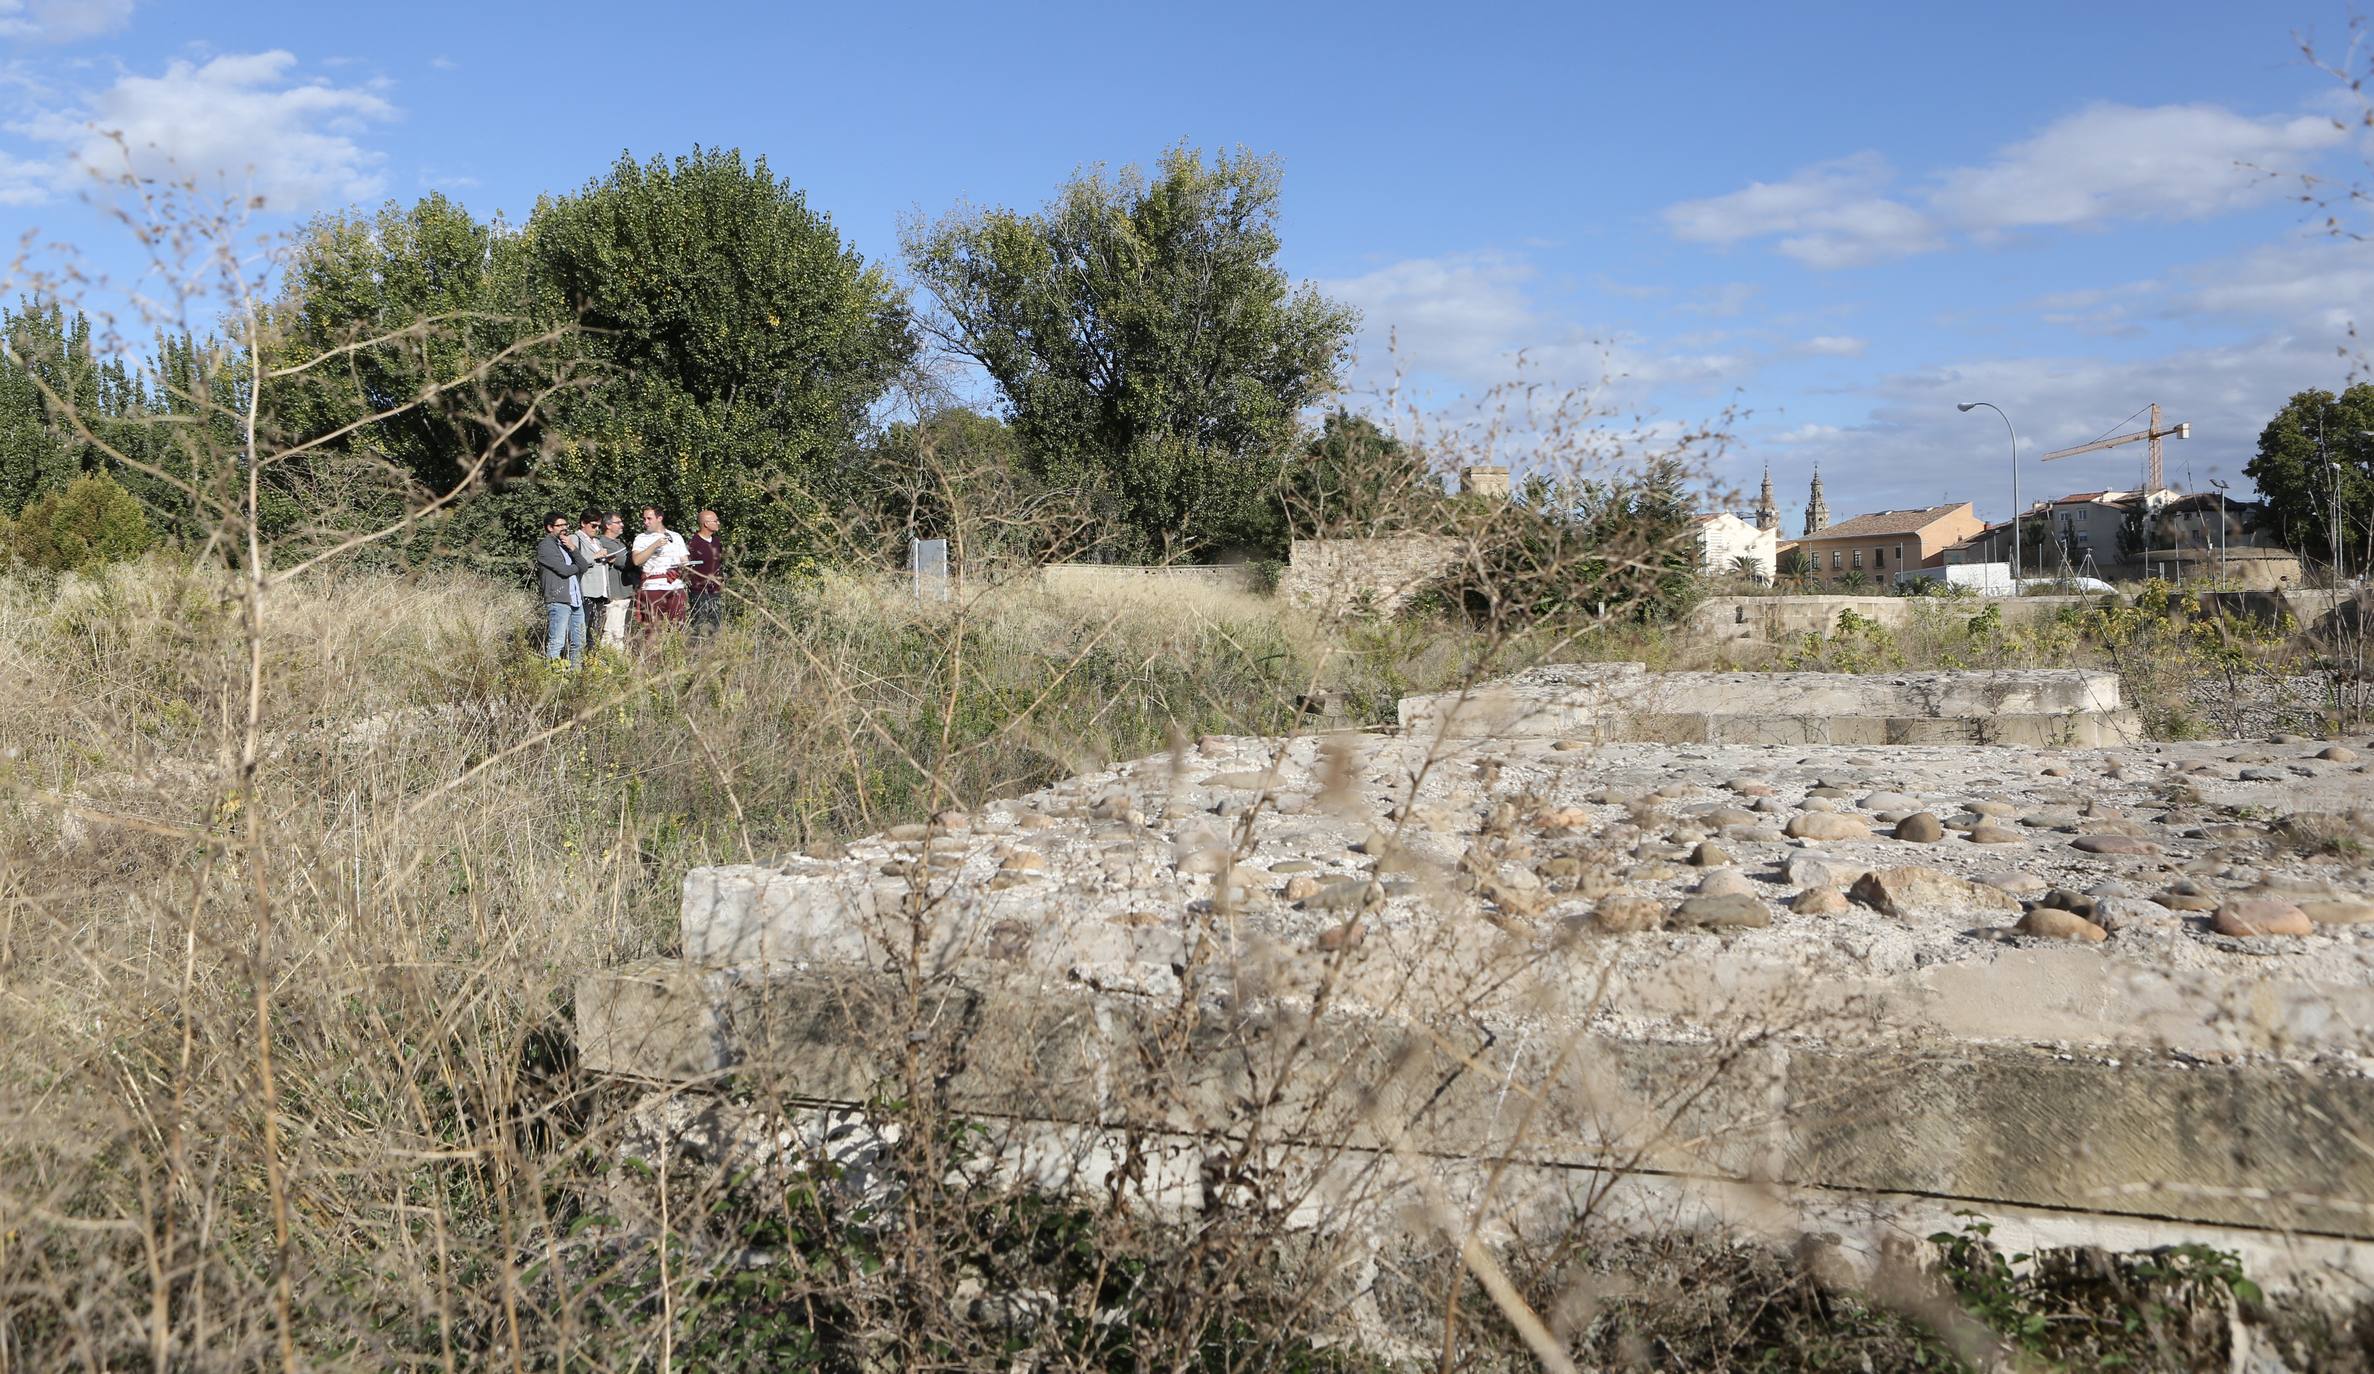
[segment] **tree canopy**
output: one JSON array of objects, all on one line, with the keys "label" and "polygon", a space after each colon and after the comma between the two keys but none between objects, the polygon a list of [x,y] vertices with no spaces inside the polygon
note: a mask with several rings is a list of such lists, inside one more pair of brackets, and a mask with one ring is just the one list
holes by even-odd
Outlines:
[{"label": "tree canopy", "polygon": [[746,548],[794,557],[815,543],[835,460],[855,439],[873,406],[915,354],[915,342],[902,295],[888,277],[844,244],[834,225],[761,158],[746,163],[738,151],[699,148],[673,161],[620,159],[608,175],[574,194],[540,201],[525,233],[539,282],[583,328],[582,348],[599,363],[599,382],[558,407],[564,438],[542,485],[569,495],[656,504],[679,520],[701,505],[717,508]]},{"label": "tree canopy", "polygon": [[[289,263],[276,316],[272,364],[287,368],[321,356],[334,359],[268,391],[276,427],[291,438],[323,434],[392,410],[393,418],[364,425],[349,448],[354,457],[378,461],[417,499],[474,477],[501,477],[533,451],[542,426],[531,403],[537,380],[554,366],[559,350],[519,353],[521,343],[553,323],[558,312],[540,301],[519,236],[473,218],[464,208],[435,192],[407,208],[390,203],[373,215],[333,214],[312,223]],[[437,383],[476,376],[484,379],[412,405]],[[384,518],[388,510],[357,513]]]},{"label": "tree canopy", "polygon": [[0,308],[0,343],[9,365],[0,369],[0,515],[12,515],[103,465],[104,447],[123,422],[140,414],[142,397],[138,381],[122,363],[97,357],[90,322],[79,312],[67,312],[53,302],[24,301],[14,308]]},{"label": "tree canopy", "polygon": [[1074,176],[1040,211],[964,210],[908,230],[904,243],[910,271],[939,308],[933,324],[942,341],[989,373],[1038,476],[1091,489],[1110,515],[1114,551],[1140,557],[1250,541],[1275,543],[1274,495],[1297,432],[1297,413],[1334,389],[1358,315],[1288,277],[1278,263],[1278,162],[1243,152],[1213,156],[1182,146],[1165,153],[1151,177],[1132,166],[1112,175],[1097,167]]},{"label": "tree canopy", "polygon": [[1289,468],[1281,489],[1282,521],[1295,536],[1321,535],[1355,537],[1433,527],[1445,493],[1423,454],[1382,429],[1372,420],[1339,407],[1327,415],[1320,429]]},{"label": "tree canopy", "polygon": [[302,468],[322,501],[375,524],[471,481],[488,480],[498,491],[463,508],[462,531],[525,539],[544,507],[656,505],[680,522],[705,505],[723,515],[745,559],[796,558],[813,549],[836,495],[830,489],[875,404],[916,350],[902,294],[880,269],[866,264],[794,187],[734,151],[696,148],[689,156],[640,162],[627,157],[573,194],[543,198],[520,230],[481,221],[443,197],[315,222],[290,266],[271,362],[284,367],[327,357],[272,394],[279,431],[292,440],[357,426],[351,439]]},{"label": "tree canopy", "polygon": [[2284,545],[2328,562],[2333,558],[2332,533],[2335,510],[2340,513],[2341,541],[2351,568],[2365,568],[2374,552],[2374,437],[2374,383],[2356,383],[2338,394],[2313,388],[2295,394],[2261,432],[2256,455],[2244,469],[2261,494],[2265,521]]},{"label": "tree canopy", "polygon": [[0,515],[103,471],[147,508],[149,526],[167,538],[202,537],[239,506],[244,400],[256,392],[270,461],[260,472],[260,532],[273,541],[395,528],[372,549],[512,557],[545,508],[657,506],[680,522],[705,505],[722,514],[743,560],[795,562],[847,548],[881,556],[925,528],[989,521],[976,552],[1009,557],[1278,555],[1294,530],[1348,532],[1405,525],[1442,497],[1423,457],[1340,409],[1313,435],[1303,418],[1336,387],[1357,316],[1281,269],[1275,159],[1176,147],[1152,169],[1080,172],[1035,213],[965,210],[906,232],[907,264],[935,307],[926,323],[951,354],[985,370],[1004,401],[998,416],[927,404],[919,423],[882,424],[891,389],[916,381],[920,330],[903,290],[765,162],[728,149],[617,163],[573,192],[541,198],[522,225],[482,219],[443,195],[319,217],[296,240],[258,335],[260,382],[241,346],[195,336],[160,337],[146,366],[100,354],[85,321],[42,303],[0,313],[10,366],[0,372]]}]

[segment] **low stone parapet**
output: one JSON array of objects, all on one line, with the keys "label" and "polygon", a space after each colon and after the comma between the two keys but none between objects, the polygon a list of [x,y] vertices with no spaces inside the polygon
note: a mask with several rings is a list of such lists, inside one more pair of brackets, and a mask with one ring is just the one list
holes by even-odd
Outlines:
[{"label": "low stone parapet", "polygon": [[2081,670],[2020,670],[1878,674],[1766,673],[1649,673],[1639,664],[1551,665],[1463,690],[1403,698],[1399,721],[1404,732],[1468,738],[1569,738],[1600,742],[1633,741],[1794,745],[2006,744],[2090,748],[2138,740],[2140,722],[2124,705],[2116,674]]},{"label": "low stone parapet", "polygon": [[1775,595],[1709,598],[1697,604],[1682,623],[1681,634],[1701,643],[1777,646],[1793,645],[1809,635],[1827,636],[1837,631],[1841,614],[1849,612],[1888,631],[1905,631],[1929,619],[1951,618],[1955,624],[1992,607],[2008,619],[2024,621],[2048,618],[2064,609],[2100,605],[2101,597],[2044,596],[1953,598],[1882,595]]}]

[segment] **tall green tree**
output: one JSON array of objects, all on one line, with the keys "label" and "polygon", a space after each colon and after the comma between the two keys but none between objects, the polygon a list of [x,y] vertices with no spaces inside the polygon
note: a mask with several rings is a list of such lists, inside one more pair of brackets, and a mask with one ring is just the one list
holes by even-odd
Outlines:
[{"label": "tall green tree", "polygon": [[0,309],[0,515],[10,515],[58,494],[85,476],[104,476],[145,511],[143,519],[158,530],[184,536],[196,527],[185,462],[175,460],[176,449],[191,436],[176,424],[188,416],[162,384],[176,341],[158,339],[156,354],[144,369],[116,353],[115,345],[101,345],[88,318],[49,302],[27,301],[12,309]]},{"label": "tall green tree", "polygon": [[1442,484],[1422,453],[1382,429],[1372,420],[1339,407],[1327,415],[1319,433],[1312,437],[1289,467],[1279,495],[1282,523],[1293,536],[1353,537],[1436,527],[1444,497]]},{"label": "tall green tree", "polygon": [[0,309],[0,344],[6,366],[0,366],[0,514],[15,514],[29,504],[62,489],[83,473],[101,468],[101,451],[87,439],[123,416],[134,396],[124,394],[121,368],[103,366],[93,349],[91,324],[80,311],[68,313],[52,302],[25,301],[13,309]]},{"label": "tall green tree", "polygon": [[569,196],[543,199],[528,222],[525,247],[539,285],[582,327],[582,349],[598,368],[586,387],[564,400],[525,513],[543,501],[656,504],[680,520],[702,505],[717,508],[742,559],[798,558],[834,538],[835,476],[871,411],[914,356],[916,344],[903,294],[885,273],[844,244],[833,224],[761,159],[746,163],[738,151],[698,149],[673,161],[620,159],[608,176]]},{"label": "tall green tree", "polygon": [[1114,551],[1145,558],[1279,536],[1272,513],[1302,410],[1334,390],[1358,315],[1288,277],[1278,263],[1279,163],[1244,152],[1213,156],[1182,145],[1164,154],[1151,178],[1133,166],[1113,175],[1098,167],[1075,176],[1037,213],[967,209],[906,231],[909,269],[938,306],[934,329],[945,345],[981,366],[997,385],[1035,471],[1050,482],[1088,487],[1108,513]]},{"label": "tall green tree", "polygon": [[2294,394],[2261,432],[2257,452],[2244,471],[2260,491],[2264,513],[2261,518],[2284,545],[2325,562],[2332,562],[2334,517],[2339,512],[2342,544],[2352,570],[2364,566],[2374,545],[2374,437],[2374,383],[2358,383],[2337,394],[2315,388]]},{"label": "tall green tree", "polygon": [[376,524],[447,496],[464,483],[516,475],[535,451],[543,432],[536,397],[565,360],[561,347],[529,347],[561,313],[548,296],[540,296],[519,236],[478,220],[443,195],[432,194],[408,207],[390,203],[371,216],[337,214],[314,221],[296,248],[273,319],[272,367],[302,370],[267,388],[268,420],[282,442],[302,442],[361,423],[349,440],[301,462],[285,481],[310,486],[309,499],[343,510],[352,521]]}]

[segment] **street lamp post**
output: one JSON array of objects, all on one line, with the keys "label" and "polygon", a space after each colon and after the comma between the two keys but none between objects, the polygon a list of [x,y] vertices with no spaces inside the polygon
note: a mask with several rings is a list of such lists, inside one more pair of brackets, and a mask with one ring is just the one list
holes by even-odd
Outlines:
[{"label": "street lamp post", "polygon": [[2011,594],[2016,597],[2020,592],[2019,584],[2021,573],[2021,515],[2017,477],[2017,441],[2016,432],[2008,416],[1999,406],[1989,402],[1957,403],[1957,409],[1965,413],[1980,407],[1995,409],[2004,420],[2011,439],[2011,515],[2012,543]]}]

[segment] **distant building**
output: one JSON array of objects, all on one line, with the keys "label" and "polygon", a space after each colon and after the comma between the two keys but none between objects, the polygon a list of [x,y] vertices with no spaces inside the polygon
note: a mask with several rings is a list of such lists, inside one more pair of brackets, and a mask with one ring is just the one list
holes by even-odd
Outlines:
[{"label": "distant building", "polygon": [[[2148,493],[2112,489],[2073,493],[2033,505],[2026,514],[2019,539],[2023,576],[2093,575],[2111,578],[2139,571],[2146,551],[2157,546],[2155,528],[2172,507],[2194,500],[2172,490]],[[1985,525],[1969,539],[1945,551],[1948,564],[2009,563],[2012,556],[2012,529],[2009,520]]]},{"label": "distant building", "polygon": [[1749,560],[1755,580],[1769,583],[1775,576],[1779,542],[1776,530],[1752,525],[1735,514],[1725,512],[1697,517],[1694,522],[1700,544],[1702,570],[1712,574],[1734,574],[1742,571],[1741,559]]},{"label": "distant building", "polygon": [[2151,543],[2142,555],[2144,573],[2186,581],[2210,581],[2245,590],[2265,590],[2305,585],[2304,571],[2296,554],[2281,545],[2261,503],[2228,499],[2221,493],[2204,493],[2174,495],[2154,512],[2148,531]]},{"label": "distant building", "polygon": [[[1946,549],[1980,532],[1984,527],[1968,501],[1915,509],[1883,511],[1860,515],[1834,525],[1826,525],[1793,542],[1789,550],[1806,555],[1811,576],[1827,585],[1856,575],[1876,587],[1888,586],[1898,571],[1941,563]],[[1817,477],[1816,502],[1820,501]]]},{"label": "distant building", "polygon": [[2116,490],[2078,492],[2060,498],[2044,506],[2050,538],[2071,571],[2085,572],[2090,559],[2093,569],[2109,569],[2140,555],[2147,542],[2142,523],[2148,506],[2160,503],[2139,493]]},{"label": "distant building", "polygon": [[1823,486],[1817,465],[1813,472],[1809,499],[1803,529],[1804,536],[1809,539],[1829,525],[1829,511],[1824,494]]},{"label": "distant building", "polygon": [[2211,554],[2228,549],[2281,549],[2261,502],[2228,499],[2215,493],[2174,494],[2154,512],[2149,533],[2155,558],[2161,550],[2176,554],[2195,552]]},{"label": "distant building", "polygon": [[[2012,550],[2009,520],[1986,524],[1971,536],[1952,545],[1943,551],[1942,562],[1948,566],[1987,564],[2009,564]],[[2033,565],[2023,550],[2023,561]]]},{"label": "distant building", "polygon": [[1781,532],[1781,520],[1775,499],[1769,465],[1765,464],[1763,472],[1761,490],[1755,510],[1755,528],[1779,536]]},{"label": "distant building", "polygon": [[1505,500],[1511,496],[1510,469],[1503,465],[1470,465],[1459,470],[1459,489],[1461,494]]}]

